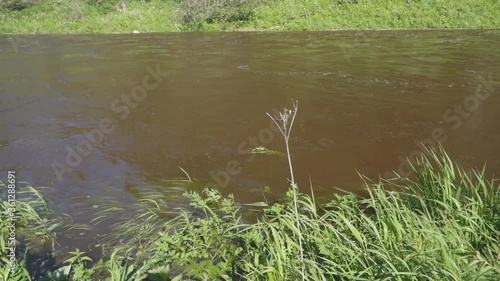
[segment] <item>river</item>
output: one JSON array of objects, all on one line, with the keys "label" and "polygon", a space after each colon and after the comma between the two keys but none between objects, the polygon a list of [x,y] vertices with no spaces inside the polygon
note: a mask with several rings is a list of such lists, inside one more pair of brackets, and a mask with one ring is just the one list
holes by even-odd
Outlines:
[{"label": "river", "polygon": [[[285,152],[284,139],[274,130],[267,115],[291,106],[291,100],[298,100],[299,108],[290,139],[290,144],[296,179],[305,192],[309,192],[311,181],[317,197],[330,197],[337,187],[362,194],[362,183],[357,172],[374,179],[395,170],[406,175],[405,157],[414,157],[420,149],[420,142],[433,145],[441,141],[452,158],[466,167],[481,167],[487,161],[489,175],[500,169],[500,51],[500,30],[403,31],[376,31],[257,33],[188,33],[97,35],[0,35],[0,179],[6,180],[8,170],[16,170],[19,180],[37,187],[48,198],[51,209],[72,218],[71,223],[88,224],[92,228],[63,231],[61,241],[81,238],[80,246],[88,244],[99,234],[110,230],[112,219],[103,225],[89,223],[100,208],[112,201],[125,210],[150,190],[165,195],[166,208],[170,210],[186,205],[180,197],[185,190],[199,191],[206,186],[218,187],[224,194],[233,193],[238,203],[264,202],[262,189],[267,186],[273,193],[266,195],[268,200],[282,196],[288,187],[289,171],[287,159],[281,155],[248,154],[249,150],[259,146],[278,151]],[[191,183],[170,183],[171,179],[186,178],[184,171],[195,180]]]}]

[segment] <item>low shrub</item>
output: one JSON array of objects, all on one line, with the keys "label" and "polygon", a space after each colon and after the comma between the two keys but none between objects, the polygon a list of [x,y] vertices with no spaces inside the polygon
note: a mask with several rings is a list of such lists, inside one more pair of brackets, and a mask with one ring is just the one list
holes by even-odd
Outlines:
[{"label": "low shrub", "polygon": [[0,1],[0,7],[6,10],[7,11],[20,11],[31,7],[36,4],[37,0],[6,0],[4,1]]},{"label": "low shrub", "polygon": [[181,11],[183,22],[189,25],[193,25],[201,23],[240,22],[244,22],[250,20],[253,15],[255,7],[259,4],[260,0],[184,0]]}]

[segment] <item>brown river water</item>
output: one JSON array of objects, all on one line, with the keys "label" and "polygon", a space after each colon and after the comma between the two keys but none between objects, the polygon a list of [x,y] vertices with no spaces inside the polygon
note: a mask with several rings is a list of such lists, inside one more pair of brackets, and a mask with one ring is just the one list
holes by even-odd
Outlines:
[{"label": "brown river water", "polygon": [[[467,167],[481,167],[486,161],[491,175],[500,169],[500,30],[458,31],[409,31],[262,33],[186,33],[107,35],[1,35],[0,43],[0,179],[5,181],[8,169],[17,171],[18,180],[35,186],[47,197],[51,208],[72,218],[71,223],[89,224],[91,229],[69,229],[61,235],[61,245],[90,245],[97,235],[110,230],[112,221],[94,226],[89,222],[106,202],[115,202],[126,210],[151,189],[166,194],[166,208],[172,209],[186,204],[179,196],[186,190],[200,190],[205,186],[218,186],[223,193],[233,193],[238,203],[264,202],[261,189],[268,185],[272,192],[266,199],[281,197],[288,188],[289,169],[286,157],[279,155],[254,155],[247,152],[258,145],[282,152],[286,150],[282,137],[274,131],[266,114],[291,105],[291,99],[298,100],[300,108],[289,140],[297,183],[307,191],[312,183],[316,196],[329,197],[338,187],[362,194],[362,183],[357,172],[374,179],[393,170],[407,175],[404,157],[414,157],[420,148],[419,142],[430,144],[441,142],[454,160]],[[196,180],[190,184],[169,184],[168,180],[186,176],[179,166]]]}]

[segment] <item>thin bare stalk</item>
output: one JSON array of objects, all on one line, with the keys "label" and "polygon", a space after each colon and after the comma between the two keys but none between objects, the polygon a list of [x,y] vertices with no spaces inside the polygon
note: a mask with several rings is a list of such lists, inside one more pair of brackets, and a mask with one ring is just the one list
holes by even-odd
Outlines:
[{"label": "thin bare stalk", "polygon": [[293,109],[289,109],[285,108],[282,112],[279,113],[279,116],[275,115],[273,116],[268,113],[266,113],[273,121],[278,128],[282,134],[284,138],[286,147],[291,178],[291,183],[292,187],[295,213],[296,225],[298,232],[299,251],[301,264],[301,270],[302,280],[305,280],[305,266],[303,250],[302,241],[302,234],[300,228],[300,220],[298,210],[298,187],[294,179],[293,166],[292,167],[291,155],[289,145],[289,140],[291,132],[296,115],[298,111],[298,101],[292,101]]}]

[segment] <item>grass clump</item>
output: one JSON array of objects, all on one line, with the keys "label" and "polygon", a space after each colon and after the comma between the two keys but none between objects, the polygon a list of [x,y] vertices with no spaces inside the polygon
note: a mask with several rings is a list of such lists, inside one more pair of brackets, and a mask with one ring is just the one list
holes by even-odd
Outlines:
[{"label": "grass clump", "polygon": [[[288,194],[288,203],[273,205],[265,210],[257,224],[244,224],[238,216],[232,197],[223,197],[215,190],[206,190],[203,197],[193,194],[188,195],[197,208],[185,212],[174,220],[174,230],[162,234],[154,259],[182,269],[183,274],[197,280],[213,280],[218,277],[224,280],[306,280],[495,280],[500,274],[500,251],[498,243],[500,235],[500,194],[499,187],[495,180],[486,181],[484,171],[466,171],[450,161],[444,151],[429,150],[429,156],[422,157],[414,167],[416,179],[399,178],[372,183],[365,181],[370,197],[363,199],[351,194],[343,196],[338,195],[329,203],[320,207],[314,202],[314,195],[299,194],[295,200],[293,188]],[[298,253],[303,247],[304,275],[301,271],[302,259]],[[297,207],[300,227],[296,225]],[[204,216],[194,215],[201,209]]]},{"label": "grass clump", "polygon": [[[15,195],[15,201],[11,203],[7,198],[8,194],[4,188],[1,193],[0,216],[0,280],[31,280],[31,276],[27,266],[27,256],[32,255],[39,254],[39,252],[48,242],[52,242],[53,247],[55,235],[53,231],[59,224],[55,221],[48,219],[49,212],[46,202],[42,196],[37,190],[30,186],[22,186]],[[15,257],[13,258],[14,264],[10,263],[12,262],[8,256],[12,255],[12,248],[14,248]],[[14,265],[14,272],[10,270],[13,265]]]},{"label": "grass clump", "polygon": [[283,153],[278,151],[268,149],[262,146],[260,146],[253,148],[250,152],[250,153],[255,154],[272,155],[284,156],[287,155]]},{"label": "grass clump", "polygon": [[[191,210],[183,210],[179,216],[166,224],[164,232],[160,233],[160,238],[157,243],[155,253],[150,261],[155,267],[162,266],[169,266],[182,270],[184,274],[196,280],[230,280],[237,275],[237,261],[241,259],[242,248],[245,238],[242,231],[246,226],[238,213],[239,209],[232,196],[222,197],[218,191],[205,189],[202,194],[191,192],[184,194],[190,201]],[[182,278],[183,274],[177,271],[177,278]]]}]

